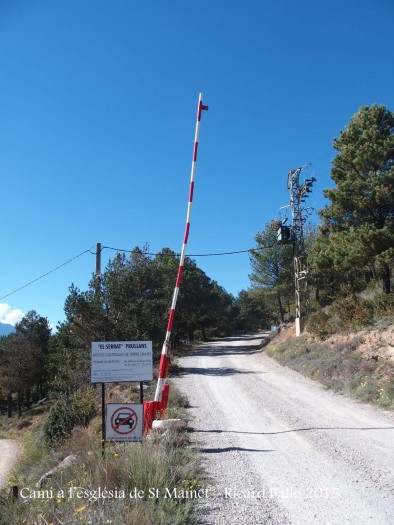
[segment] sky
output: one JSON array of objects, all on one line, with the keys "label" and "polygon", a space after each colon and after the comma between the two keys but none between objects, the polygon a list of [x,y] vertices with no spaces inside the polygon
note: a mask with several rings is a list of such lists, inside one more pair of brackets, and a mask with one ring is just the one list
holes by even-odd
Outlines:
[{"label": "sky", "polygon": [[[201,91],[209,110],[202,115],[192,215],[187,255],[245,250],[254,246],[254,236],[270,221],[288,214],[287,171],[311,162],[301,176],[317,178],[309,204],[317,210],[325,205],[323,189],[331,186],[330,169],[335,153],[331,143],[362,105],[382,104],[394,111],[394,40],[393,36],[394,4],[392,0],[200,0],[196,2],[181,0],[0,0],[0,251],[0,322],[14,323],[33,308],[54,326],[64,319],[64,303],[71,283],[85,291],[95,268],[95,244],[127,250],[148,243],[153,254],[165,247],[181,251],[186,217],[198,95]],[[200,267],[233,295],[250,286],[248,253],[195,259]],[[115,253],[107,248],[103,252],[103,267]],[[8,294],[60,266],[55,271],[16,292]]]}]

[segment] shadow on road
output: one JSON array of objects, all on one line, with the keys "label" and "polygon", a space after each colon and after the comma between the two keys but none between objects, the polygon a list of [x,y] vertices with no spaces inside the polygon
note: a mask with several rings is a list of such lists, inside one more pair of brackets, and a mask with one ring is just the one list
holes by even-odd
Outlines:
[{"label": "shadow on road", "polygon": [[261,449],[254,449],[238,447],[226,447],[224,448],[215,448],[211,449],[207,448],[203,449],[199,449],[199,452],[204,453],[210,454],[210,453],[214,454],[219,453],[236,451],[251,452],[274,452],[277,450]]},{"label": "shadow on road", "polygon": [[176,376],[189,375],[196,375],[219,376],[226,376],[240,374],[255,374],[268,373],[259,371],[251,370],[240,369],[228,367],[216,367],[210,368],[192,367],[184,368],[180,367],[176,372]]},{"label": "shadow on road", "polygon": [[209,346],[209,344],[198,346],[198,350],[194,351],[187,355],[194,356],[215,356],[236,355],[261,353],[262,349],[260,345],[256,345],[234,346]]},{"label": "shadow on road", "polygon": [[[245,342],[258,339],[262,339],[269,336],[270,332],[258,332],[258,333],[246,335],[241,335],[222,338],[219,339],[220,342],[224,341],[227,342],[241,342],[245,341]],[[215,340],[213,340],[203,344],[215,344]]]},{"label": "shadow on road", "polygon": [[295,432],[315,431],[322,430],[360,430],[364,431],[369,430],[394,430],[394,427],[315,427],[307,428],[291,429],[282,431],[274,432],[252,432],[231,430],[227,430],[215,429],[205,430],[195,429],[191,427],[188,430],[188,432],[205,433],[233,433],[238,434],[261,435],[274,435]]}]

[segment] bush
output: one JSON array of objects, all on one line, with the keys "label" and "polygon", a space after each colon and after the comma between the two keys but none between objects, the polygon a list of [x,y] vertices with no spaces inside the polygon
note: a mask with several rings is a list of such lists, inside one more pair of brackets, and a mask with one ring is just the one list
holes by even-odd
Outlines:
[{"label": "bush", "polygon": [[87,426],[92,418],[96,415],[96,411],[94,403],[93,390],[91,389],[85,391],[79,390],[72,395],[65,395],[59,399],[57,403],[51,410],[44,426],[44,435],[46,444],[51,447],[59,446],[70,434],[75,426]]},{"label": "bush", "polygon": [[394,314],[394,294],[386,294],[382,292],[376,294],[371,301],[371,305],[374,311],[375,315],[380,316],[390,315]]},{"label": "bush", "polygon": [[343,330],[350,329],[358,329],[371,324],[373,319],[373,307],[370,301],[358,298],[354,293],[349,295],[345,296],[338,299],[330,306],[330,313],[334,315],[337,314],[341,323],[341,327]]},{"label": "bush", "polygon": [[17,430],[21,430],[30,426],[31,424],[32,426],[32,421],[29,419],[22,419],[17,422],[16,427]]},{"label": "bush", "polygon": [[44,438],[47,445],[53,447],[61,443],[70,435],[73,428],[75,420],[73,406],[69,396],[63,396],[50,411],[48,418],[44,425]]},{"label": "bush", "polygon": [[307,328],[310,333],[317,336],[322,339],[324,339],[332,334],[332,327],[330,321],[331,317],[328,314],[321,310],[313,313],[309,316],[307,323]]},{"label": "bush", "polygon": [[341,294],[325,311],[320,310],[311,314],[307,322],[307,328],[310,333],[324,339],[335,333],[347,330],[358,330],[381,322],[382,317],[387,317],[386,326],[392,323],[394,312],[394,294],[387,294],[370,290],[357,296],[348,286],[341,289]]},{"label": "bush", "polygon": [[86,391],[79,390],[74,394],[73,399],[74,416],[75,420],[75,425],[78,425],[86,427],[95,416],[97,412],[96,409],[94,399],[93,389],[91,388]]}]

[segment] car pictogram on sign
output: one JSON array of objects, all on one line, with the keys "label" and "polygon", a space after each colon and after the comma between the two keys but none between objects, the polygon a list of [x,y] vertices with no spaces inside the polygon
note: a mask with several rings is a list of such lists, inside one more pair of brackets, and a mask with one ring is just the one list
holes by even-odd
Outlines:
[{"label": "car pictogram on sign", "polygon": [[117,429],[122,426],[128,426],[130,430],[135,426],[135,421],[133,417],[130,413],[126,412],[121,412],[117,414],[117,416],[114,422]]}]

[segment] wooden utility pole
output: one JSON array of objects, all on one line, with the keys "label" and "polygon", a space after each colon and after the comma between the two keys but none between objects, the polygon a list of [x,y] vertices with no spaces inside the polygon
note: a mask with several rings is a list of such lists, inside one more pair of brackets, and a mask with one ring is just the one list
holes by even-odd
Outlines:
[{"label": "wooden utility pole", "polygon": [[[99,305],[100,302],[101,288],[101,243],[97,243],[96,248],[96,261],[95,284],[95,290],[96,296],[95,298]],[[105,384],[103,381],[102,386],[101,396],[102,404],[102,454],[104,457],[105,453],[106,424],[105,417]]]},{"label": "wooden utility pole", "polygon": [[100,290],[101,270],[101,243],[97,243],[96,250],[96,270],[95,274],[96,280],[96,293],[99,297]]}]

